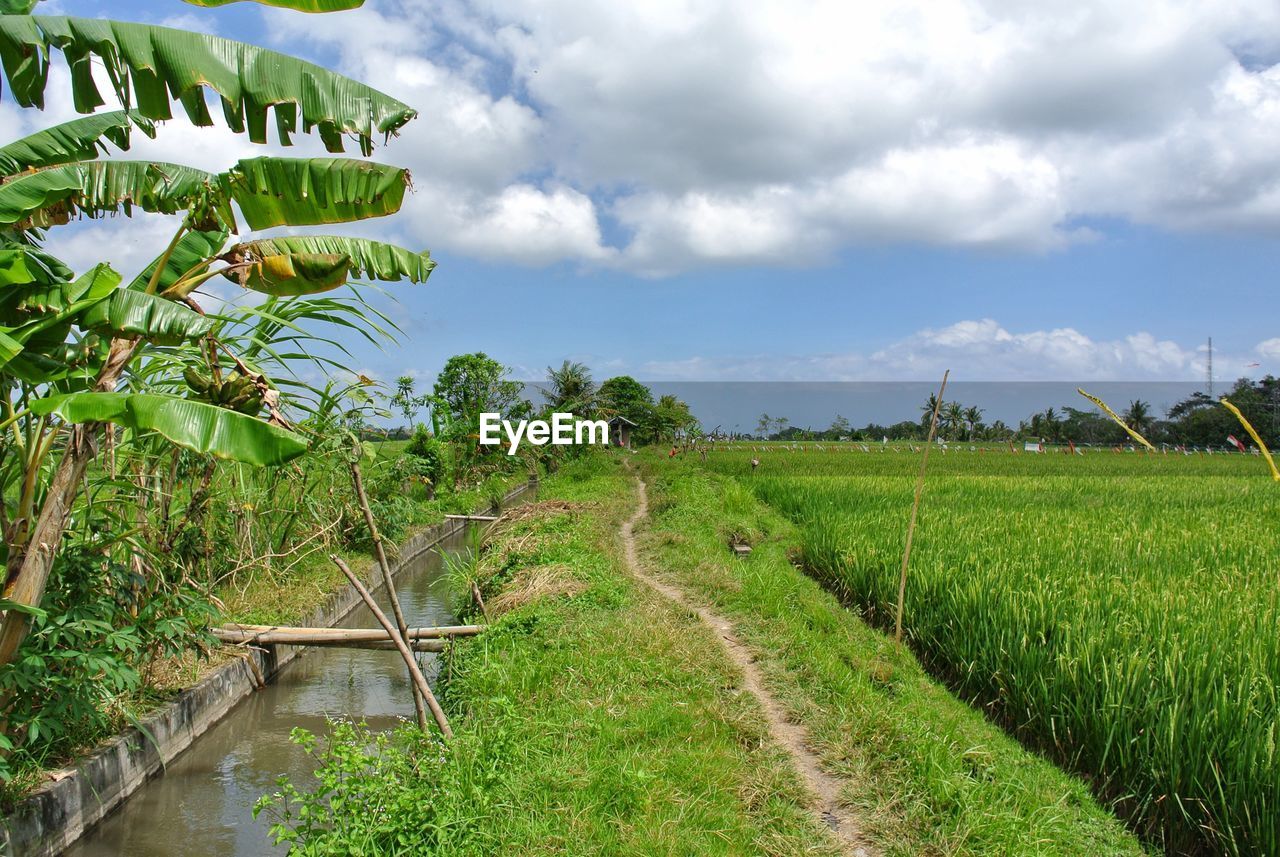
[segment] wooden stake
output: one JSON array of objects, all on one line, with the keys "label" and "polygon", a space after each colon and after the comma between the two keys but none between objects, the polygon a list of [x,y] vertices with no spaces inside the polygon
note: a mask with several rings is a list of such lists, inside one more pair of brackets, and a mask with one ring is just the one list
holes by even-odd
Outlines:
[{"label": "wooden stake", "polygon": [[344,574],[389,636],[402,656],[409,671],[413,684],[429,707],[436,723],[447,740],[451,739],[453,734],[446,717],[435,698],[412,653],[403,639],[363,584],[340,557],[331,554],[330,558]]},{"label": "wooden stake", "polygon": [[[382,572],[383,580],[401,638],[405,642],[409,641],[407,625],[394,587],[393,578],[381,538],[376,526],[364,487],[358,458],[352,458],[350,466],[355,490],[368,528],[370,532],[378,562]],[[419,727],[425,731],[426,727],[426,714],[423,704],[423,699],[416,686],[412,684],[415,711]]]},{"label": "wooden stake", "polygon": [[898,591],[898,598],[895,627],[895,642],[901,643],[905,593],[909,560],[917,518],[918,510],[921,500],[928,457],[934,440],[939,414],[950,370],[946,370],[933,410],[928,438],[923,452],[921,465],[916,482],[914,498],[907,533]]}]

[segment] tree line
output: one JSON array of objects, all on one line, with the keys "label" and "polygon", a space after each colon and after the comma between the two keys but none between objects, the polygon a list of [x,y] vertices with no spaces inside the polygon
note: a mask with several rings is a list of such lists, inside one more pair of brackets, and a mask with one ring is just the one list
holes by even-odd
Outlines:
[{"label": "tree line", "polygon": [[621,416],[632,424],[631,435],[634,445],[675,442],[700,434],[700,427],[688,404],[672,394],[655,396],[650,388],[630,376],[613,376],[597,385],[587,365],[565,359],[559,367],[547,367],[546,382],[536,386],[542,401],[535,403],[526,398],[527,384],[511,378],[512,370],[482,351],[450,357],[437,376],[430,393],[417,394],[415,377],[406,375],[397,379],[395,392],[388,401],[404,418],[405,424],[389,433],[392,438],[412,438],[419,442],[426,437],[454,444],[467,459],[506,453],[495,447],[482,447],[477,443],[481,413],[498,413],[509,420],[549,418],[552,413],[571,413],[582,419],[610,419]]},{"label": "tree line", "polygon": [[[1038,440],[1046,442],[1109,445],[1131,443],[1126,431],[1097,409],[1066,405],[1037,412],[1011,426],[998,419],[988,423],[983,409],[957,401],[943,401],[938,407],[937,437],[948,441],[991,442]],[[1156,444],[1203,447],[1227,447],[1229,435],[1248,442],[1237,419],[1208,394],[1199,391],[1171,406],[1161,418],[1148,401],[1132,400],[1119,413],[1123,423]],[[848,419],[838,414],[829,427],[818,430],[793,426],[786,417],[759,416],[754,438],[781,441],[819,440],[840,441],[922,440],[927,437],[937,399],[933,394],[920,407],[920,417],[885,425],[873,422],[856,429]],[[1268,375],[1257,381],[1241,377],[1225,396],[1238,407],[1270,448],[1280,446],[1280,379]]]}]

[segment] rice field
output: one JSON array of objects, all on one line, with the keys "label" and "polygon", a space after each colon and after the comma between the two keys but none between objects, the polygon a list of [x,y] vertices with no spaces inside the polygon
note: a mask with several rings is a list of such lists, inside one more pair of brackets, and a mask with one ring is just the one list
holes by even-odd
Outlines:
[{"label": "rice field", "polygon": [[[1172,854],[1280,854],[1280,758],[1277,754],[1280,604],[1280,490],[1256,457],[1159,455],[1091,451],[1087,455],[1012,454],[1007,450],[965,448],[930,456],[928,481],[913,550],[905,609],[906,636],[923,661],[965,698],[1022,739],[1082,776],[1148,841]],[[920,453],[839,443],[805,449],[755,445],[713,451],[705,465],[748,481],[760,497],[800,524],[804,563],[875,624],[891,629],[907,521]]]}]

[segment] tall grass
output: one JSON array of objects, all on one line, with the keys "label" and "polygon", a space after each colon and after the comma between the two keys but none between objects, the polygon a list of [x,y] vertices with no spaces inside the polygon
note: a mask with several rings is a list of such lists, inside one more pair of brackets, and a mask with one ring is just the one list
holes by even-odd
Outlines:
[{"label": "tall grass", "polygon": [[[1238,457],[1193,458],[1103,453],[1086,456],[1038,456],[954,451],[939,458],[921,514],[905,608],[908,640],[932,669],[1025,741],[1083,775],[1139,832],[1171,853],[1280,854],[1280,758],[1277,754],[1280,668],[1280,535],[1276,515],[1280,495],[1255,460]],[[821,452],[812,447],[805,453],[768,455],[753,479],[747,450],[712,455],[710,466],[740,476],[802,527],[805,563],[883,627],[892,624],[898,570],[917,454]]]}]

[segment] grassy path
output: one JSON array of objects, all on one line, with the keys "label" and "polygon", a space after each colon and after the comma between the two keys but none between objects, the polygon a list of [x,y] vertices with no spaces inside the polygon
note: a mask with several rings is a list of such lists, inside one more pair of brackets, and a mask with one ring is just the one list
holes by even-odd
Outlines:
[{"label": "grassy path", "polygon": [[646,574],[639,559],[634,532],[635,525],[648,516],[647,486],[638,476],[636,482],[637,503],[635,513],[623,523],[621,531],[627,567],[637,578],[664,597],[697,615],[718,641],[725,656],[743,674],[743,688],[756,699],[765,717],[771,737],[786,752],[815,802],[821,821],[829,826],[841,844],[845,854],[855,857],[872,857],[875,853],[861,833],[856,819],[849,807],[840,801],[841,780],[825,771],[818,757],[810,747],[808,733],[804,727],[788,719],[787,713],[766,687],[755,657],[739,638],[728,620],[705,607],[694,605],[680,589]]}]

